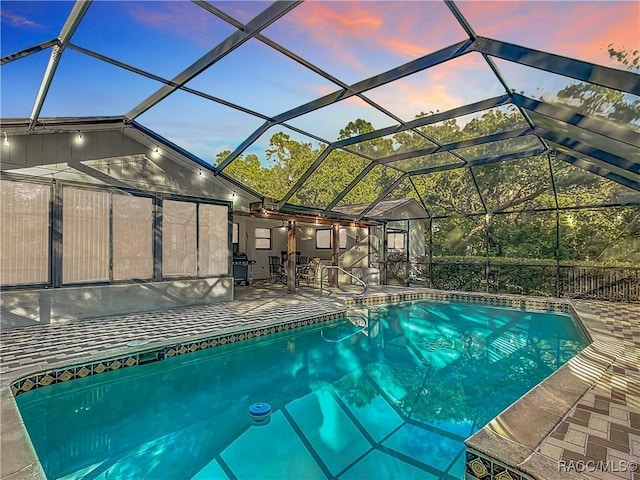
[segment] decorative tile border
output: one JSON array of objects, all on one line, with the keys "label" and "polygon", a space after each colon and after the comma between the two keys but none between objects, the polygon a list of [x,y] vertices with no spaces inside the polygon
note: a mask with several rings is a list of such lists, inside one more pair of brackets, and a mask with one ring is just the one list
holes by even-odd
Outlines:
[{"label": "decorative tile border", "polygon": [[11,384],[11,391],[14,397],[35,389],[120,369],[150,363],[185,354],[264,336],[314,325],[342,318],[346,315],[345,310],[313,317],[283,321],[278,323],[241,330],[231,333],[220,334],[192,341],[170,344],[156,349],[146,350],[130,354],[47,371],[21,378]]},{"label": "decorative tile border", "polygon": [[465,480],[536,480],[530,476],[504,464],[490,457],[483,455],[476,451],[467,448],[466,452],[465,467]]},{"label": "decorative tile border", "polygon": [[358,305],[376,305],[388,303],[394,303],[415,300],[453,301],[466,303],[481,304],[519,309],[550,311],[566,313],[569,313],[578,318],[569,302],[558,300],[527,298],[519,298],[489,294],[456,292],[428,291],[426,292],[408,292],[366,297],[356,297],[345,299],[345,306],[350,307]]}]

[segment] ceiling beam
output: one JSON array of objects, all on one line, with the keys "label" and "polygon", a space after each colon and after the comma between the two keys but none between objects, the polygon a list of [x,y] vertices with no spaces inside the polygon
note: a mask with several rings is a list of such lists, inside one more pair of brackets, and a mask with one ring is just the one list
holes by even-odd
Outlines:
[{"label": "ceiling beam", "polygon": [[325,208],[323,213],[327,214],[358,184],[373,168],[376,164],[370,163],[363,169],[339,195],[335,197],[333,201]]},{"label": "ceiling beam", "polygon": [[638,174],[640,173],[640,164],[594,147],[585,144],[577,140],[571,138],[564,135],[549,131],[540,127],[535,127],[534,133],[550,141],[571,149],[577,152],[594,158],[622,169]]},{"label": "ceiling beam", "polygon": [[560,152],[556,152],[555,157],[560,160],[564,161],[607,179],[640,192],[640,181],[635,181],[609,171],[604,168],[595,165],[586,160],[569,155]]},{"label": "ceiling beam", "polygon": [[29,128],[33,129],[36,124],[52,82],[62,55],[72,36],[75,32],[86,12],[91,4],[91,0],[77,0],[72,9],[57,39],[58,42],[52,46],[51,55],[37,94],[30,117],[30,124]]},{"label": "ceiling beam", "polygon": [[218,165],[215,168],[216,175],[221,172],[234,160],[238,157],[256,140],[261,136],[273,125],[268,121],[264,123],[256,130],[246,139],[229,155]]},{"label": "ceiling beam", "polygon": [[431,218],[431,214],[424,201],[421,194],[420,194],[416,185],[412,177],[408,176],[409,180],[419,200],[421,205],[427,214],[429,218]]},{"label": "ceiling beam", "polygon": [[640,181],[640,175],[619,167],[617,167],[611,164],[579,152],[565,146],[551,142],[549,142],[552,154],[558,153],[562,153],[576,158],[583,159],[596,166],[620,176],[625,177],[634,181]]},{"label": "ceiling beam", "polygon": [[502,95],[463,106],[446,111],[423,117],[408,122],[404,125],[388,127],[338,141],[333,143],[336,148],[340,148],[355,144],[364,141],[382,137],[436,123],[449,119],[501,106],[510,103],[511,101],[508,95]]},{"label": "ceiling beam", "polygon": [[632,72],[602,66],[562,56],[536,50],[484,37],[479,36],[469,49],[488,55],[575,79],[640,96],[640,76]]},{"label": "ceiling beam", "polygon": [[[300,4],[300,0],[293,1],[284,0],[273,3],[247,24],[244,31],[237,30],[214,48],[175,77],[172,83],[182,86],[215,63],[236,49]],[[162,87],[127,113],[128,118],[135,119],[177,90],[177,86],[167,85]]]},{"label": "ceiling beam", "polygon": [[587,116],[579,113],[570,107],[536,100],[514,93],[512,96],[513,103],[523,108],[551,118],[583,129],[587,132],[593,132],[640,148],[640,135],[634,130],[625,128],[610,121],[591,116]]},{"label": "ceiling beam", "polygon": [[445,0],[445,3],[460,25],[465,31],[469,37],[473,42],[477,37],[476,33],[466,19],[459,10],[455,4],[452,0]]},{"label": "ceiling beam", "polygon": [[532,130],[529,127],[525,128],[508,131],[471,139],[454,142],[437,147],[431,147],[407,152],[403,152],[378,159],[374,162],[381,164],[385,164],[413,158],[421,156],[450,151],[457,149],[486,144],[499,141],[521,137],[531,134]]},{"label": "ceiling beam", "polygon": [[[511,103],[509,95],[503,95],[453,109],[446,112],[437,113],[426,117],[422,117],[409,122],[403,125],[398,125],[382,129],[330,143],[335,149],[340,148],[355,144],[363,141],[370,140],[404,131],[439,122],[447,119],[481,111]],[[220,171],[230,163],[253,143],[245,141],[231,154],[225,160],[217,170]],[[249,137],[256,140],[268,128],[274,125],[270,121],[266,129],[264,124]],[[352,152],[348,150],[352,153],[359,154],[356,152]]]},{"label": "ceiling beam", "polygon": [[288,191],[278,205],[278,210],[282,209],[283,207],[295,193],[306,181],[324,160],[335,149],[331,146],[327,146],[315,160],[313,163],[296,182],[292,188]]},{"label": "ceiling beam", "polygon": [[4,56],[0,60],[0,65],[4,65],[19,59],[41,51],[49,48],[55,45],[60,46],[61,41],[57,38],[50,40],[46,41],[34,46],[30,47],[9,55]]},{"label": "ceiling beam", "polygon": [[408,172],[408,174],[412,176],[419,175],[424,175],[441,171],[450,170],[465,167],[477,166],[524,158],[536,156],[545,153],[543,149],[537,148],[539,149],[532,149],[521,152],[482,158],[468,161],[467,163],[460,163],[437,166]]},{"label": "ceiling beam", "polygon": [[245,113],[267,120],[267,116],[212,95],[178,84],[172,81],[138,68],[125,63],[103,55],[88,49],[69,43],[68,48],[96,59],[153,80],[186,92]]}]

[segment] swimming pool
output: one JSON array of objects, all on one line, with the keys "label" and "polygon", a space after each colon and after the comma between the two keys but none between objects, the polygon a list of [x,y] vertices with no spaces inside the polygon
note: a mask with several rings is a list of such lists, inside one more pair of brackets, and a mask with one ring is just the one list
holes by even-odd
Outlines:
[{"label": "swimming pool", "polygon": [[[19,395],[16,400],[37,453],[49,478],[119,478],[196,479],[339,478],[428,478],[459,479],[464,477],[464,440],[586,346],[589,341],[572,318],[563,314],[522,311],[468,304],[418,301],[351,311],[347,320],[282,333],[193,353],[142,366],[115,371],[48,386]],[[267,425],[255,425],[247,413],[253,402],[268,402],[274,410]]]}]

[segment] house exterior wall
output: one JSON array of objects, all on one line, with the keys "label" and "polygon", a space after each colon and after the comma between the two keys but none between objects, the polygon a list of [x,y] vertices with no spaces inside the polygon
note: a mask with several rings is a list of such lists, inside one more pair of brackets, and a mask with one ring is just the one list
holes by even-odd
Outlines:
[{"label": "house exterior wall", "polygon": [[184,306],[200,305],[212,302],[233,300],[233,279],[229,277],[207,278],[128,284],[68,287],[55,289],[42,289],[7,291],[0,294],[0,329],[49,324],[53,325],[72,320],[80,320],[119,314],[160,310]]}]

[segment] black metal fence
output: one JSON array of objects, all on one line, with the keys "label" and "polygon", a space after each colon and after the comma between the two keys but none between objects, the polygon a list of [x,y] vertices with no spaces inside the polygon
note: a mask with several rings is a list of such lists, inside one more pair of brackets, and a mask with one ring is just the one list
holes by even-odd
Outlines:
[{"label": "black metal fence", "polygon": [[608,267],[586,267],[560,266],[560,286],[559,290],[560,296],[574,298],[596,298],[626,301],[640,301],[640,268]]},{"label": "black metal fence", "polygon": [[432,262],[408,262],[401,260],[387,262],[386,267],[387,279],[422,284],[435,289],[503,293],[571,298],[586,298],[634,302],[640,301],[640,268],[608,266],[587,266],[519,263],[506,263],[504,258],[499,264],[475,259],[468,261],[450,261],[440,258],[433,258]]}]

